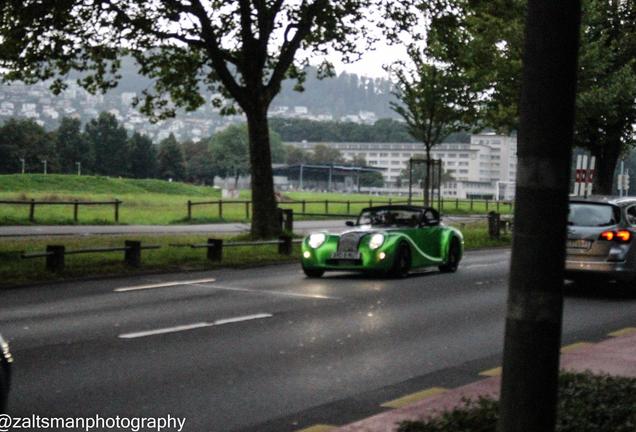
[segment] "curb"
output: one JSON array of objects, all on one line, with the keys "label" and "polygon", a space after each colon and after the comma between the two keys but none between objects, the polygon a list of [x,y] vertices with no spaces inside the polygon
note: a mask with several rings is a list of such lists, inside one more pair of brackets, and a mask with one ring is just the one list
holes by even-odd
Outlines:
[{"label": "curb", "polygon": [[[437,392],[430,396],[411,404],[375,415],[344,426],[329,429],[330,432],[396,432],[400,422],[425,420],[462,405],[462,401],[467,398],[475,400],[481,396],[495,398],[499,397],[501,377],[497,373],[497,368],[486,372],[491,372],[493,376],[453,389],[441,393]],[[606,374],[636,378],[636,327],[629,327],[609,334],[610,338],[597,343],[577,343],[562,348],[561,363],[561,369],[576,372],[590,371],[596,374]]]}]

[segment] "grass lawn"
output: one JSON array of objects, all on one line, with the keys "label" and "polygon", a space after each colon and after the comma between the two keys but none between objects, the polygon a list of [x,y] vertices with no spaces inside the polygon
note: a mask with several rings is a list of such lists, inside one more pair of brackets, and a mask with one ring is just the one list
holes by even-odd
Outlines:
[{"label": "grass lawn", "polygon": [[[174,247],[170,244],[187,244],[206,243],[208,236],[196,235],[152,235],[150,236],[74,236],[29,238],[25,237],[0,239],[0,288],[5,287],[40,282],[106,275],[123,275],[149,271],[170,272],[174,271],[207,270],[222,267],[238,267],[280,263],[297,261],[300,253],[300,245],[294,245],[294,253],[290,256],[277,254],[277,245],[234,247],[224,249],[222,262],[211,262],[206,259],[206,249],[194,249],[187,247]],[[93,253],[70,255],[66,256],[66,269],[58,275],[45,270],[45,258],[20,259],[21,252],[33,252],[44,251],[47,245],[63,245],[69,250],[100,247],[122,247],[125,239],[140,240],[143,245],[161,245],[162,249],[142,251],[142,268],[132,269],[123,264],[123,252]],[[510,245],[510,237],[505,237],[500,240],[488,240],[485,224],[480,223],[466,226],[462,229],[467,249]],[[235,239],[244,240],[245,236],[226,237],[229,240]],[[213,236],[220,238],[224,236]]]},{"label": "grass lawn", "polygon": [[[218,204],[192,207],[192,220],[187,220],[187,202],[218,201],[221,197],[220,190],[210,187],[158,180],[140,180],[89,176],[29,174],[17,175],[0,175],[0,200],[73,201],[111,201],[118,199],[122,201],[119,212],[119,224],[130,224],[208,223],[230,221],[248,221],[251,216],[252,208],[239,201],[251,199],[250,191],[242,191],[238,200],[224,200],[221,216]],[[296,192],[284,193],[280,208],[292,208],[297,212],[303,212],[302,200],[306,201],[304,208],[305,213],[356,214],[369,205],[385,204],[390,201],[404,203],[407,197],[383,197],[357,194]],[[73,224],[73,205],[35,205],[35,224]],[[114,206],[109,206],[79,206],[78,224],[114,224]],[[0,225],[12,225],[29,224],[29,205],[0,204]],[[470,201],[445,200],[442,207],[443,214],[487,213],[486,202],[474,201],[471,208]],[[502,213],[512,213],[511,205],[501,203],[498,210]],[[497,210],[496,204],[490,202],[487,210]],[[296,216],[297,221],[308,217]]]}]

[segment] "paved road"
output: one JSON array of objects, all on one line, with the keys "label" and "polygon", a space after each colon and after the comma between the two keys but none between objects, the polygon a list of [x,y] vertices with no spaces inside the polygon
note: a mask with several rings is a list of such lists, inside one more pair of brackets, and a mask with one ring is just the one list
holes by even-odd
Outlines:
[{"label": "paved road", "polygon": [[[114,235],[137,234],[157,235],[174,234],[242,233],[250,231],[250,225],[242,223],[219,223],[215,224],[179,225],[44,225],[22,226],[0,226],[0,237],[47,236],[88,235]],[[312,231],[325,229],[330,230],[341,230],[345,228],[345,219],[332,220],[294,221],[294,231],[298,233],[307,233]],[[485,219],[485,217],[476,215],[474,216],[457,216],[443,218],[448,225],[472,222]]]},{"label": "paved road", "polygon": [[[318,280],[305,279],[296,265],[116,279],[101,281],[61,284],[0,292],[0,330],[11,342],[16,361],[14,387],[9,407],[13,415],[77,416],[99,414],[103,416],[186,416],[186,431],[287,432],[317,423],[341,424],[381,411],[380,403],[432,386],[456,386],[476,379],[479,371],[497,366],[501,357],[509,251],[503,249],[469,252],[456,274],[420,273],[403,280],[371,279],[356,275],[332,274]],[[599,338],[613,330],[635,324],[636,300],[578,294],[568,296],[565,310],[564,343]],[[154,284],[179,283],[161,287]]]},{"label": "paved road", "polygon": [[[176,225],[50,225],[22,226],[0,226],[0,237],[78,235],[93,235],[156,234],[160,235],[169,234],[195,234],[222,233],[241,233],[250,231],[250,225],[242,223],[218,223],[216,224]],[[298,221],[294,223],[296,231],[302,233],[319,229],[339,229],[344,227],[345,220],[324,220],[322,221]]]}]

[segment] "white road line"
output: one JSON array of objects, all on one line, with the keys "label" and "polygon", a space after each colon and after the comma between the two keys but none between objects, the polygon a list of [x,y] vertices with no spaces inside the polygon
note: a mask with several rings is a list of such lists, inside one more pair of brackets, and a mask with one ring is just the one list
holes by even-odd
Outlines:
[{"label": "white road line", "polygon": [[181,281],[161,283],[154,284],[133,286],[117,288],[112,291],[116,292],[126,292],[131,291],[152,289],[170,287],[184,285],[191,285],[199,283],[208,283],[213,282],[217,279],[213,278],[207,278],[209,279],[204,279],[185,281]]},{"label": "white road line", "polygon": [[266,318],[273,317],[273,314],[263,313],[217,320],[213,322],[202,322],[165,328],[136,332],[127,333],[119,335],[118,337],[124,339],[130,339],[150,336],[162,334],[179,332],[202,328],[208,327],[219,326],[227,324]]},{"label": "white road line", "polygon": [[149,336],[170,333],[178,332],[201,328],[206,327],[214,326],[214,323],[201,322],[197,323],[166,328],[144,331],[121,334],[119,338],[125,339],[129,339]]},{"label": "white road line", "polygon": [[284,296],[306,298],[321,299],[340,300],[340,298],[317,294],[306,294],[296,293],[281,291],[277,291],[245,288],[224,286],[215,284],[208,284],[192,283],[191,285],[221,290],[234,291],[243,292],[268,294]]},{"label": "white road line", "polygon": [[257,314],[237,317],[217,320],[213,324],[217,326],[233,323],[252,320],[259,319],[269,318],[274,316],[271,314],[264,313]]}]

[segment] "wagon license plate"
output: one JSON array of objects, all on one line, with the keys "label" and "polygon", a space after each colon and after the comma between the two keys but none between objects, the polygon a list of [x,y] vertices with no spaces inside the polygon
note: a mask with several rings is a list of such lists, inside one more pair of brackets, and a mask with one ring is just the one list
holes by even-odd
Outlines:
[{"label": "wagon license plate", "polygon": [[567,240],[567,248],[572,249],[579,249],[586,250],[590,249],[592,242],[591,240],[575,239],[571,239]]},{"label": "wagon license plate", "polygon": [[340,251],[332,253],[331,258],[334,259],[342,259],[355,260],[360,259],[360,254],[359,252],[347,251]]}]

